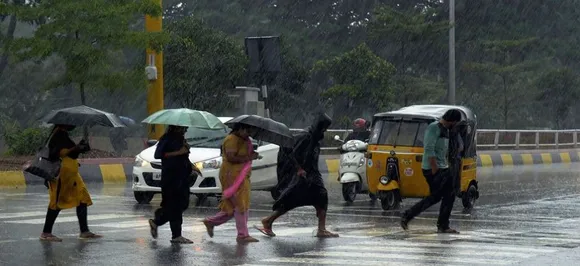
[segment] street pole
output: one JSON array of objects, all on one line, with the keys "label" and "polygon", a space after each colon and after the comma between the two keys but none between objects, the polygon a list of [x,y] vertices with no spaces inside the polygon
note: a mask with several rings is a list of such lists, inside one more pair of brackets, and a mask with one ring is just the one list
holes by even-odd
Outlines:
[{"label": "street pole", "polygon": [[455,99],[456,80],[455,73],[455,0],[449,0],[449,21],[450,25],[449,34],[449,75],[448,100],[449,104],[454,105],[456,104]]},{"label": "street pole", "polygon": [[[164,97],[163,87],[164,83],[163,74],[163,54],[161,51],[157,52],[151,48],[147,48],[146,52],[147,56],[147,65],[156,67],[157,73],[157,79],[149,81],[147,96],[147,110],[149,115],[164,109]],[[162,16],[157,17],[153,17],[146,15],[145,18],[145,26],[146,32],[162,32]],[[148,133],[149,139],[159,139],[164,132],[163,125],[148,125]],[[159,6],[162,8],[162,0],[156,0]]]}]

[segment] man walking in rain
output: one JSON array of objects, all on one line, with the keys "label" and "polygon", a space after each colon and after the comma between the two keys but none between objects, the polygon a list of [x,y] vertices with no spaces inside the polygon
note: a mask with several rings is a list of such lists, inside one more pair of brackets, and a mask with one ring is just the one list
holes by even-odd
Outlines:
[{"label": "man walking in rain", "polygon": [[449,133],[449,129],[453,128],[461,119],[461,112],[456,109],[449,109],[443,116],[441,120],[431,123],[427,128],[424,137],[424,153],[422,161],[423,174],[425,177],[430,189],[430,195],[414,205],[403,214],[401,220],[401,225],[404,230],[408,230],[408,223],[415,217],[433,205],[441,201],[439,215],[437,225],[438,229],[438,233],[460,233],[449,227],[449,220],[455,199],[452,176],[449,167],[448,159]]},{"label": "man walking in rain", "polygon": [[[274,212],[269,216],[262,220],[262,228],[255,226],[259,231],[268,236],[276,236],[272,230],[272,226],[275,220],[287,212],[295,208],[305,206],[315,206],[318,219],[318,230],[316,236],[321,238],[328,237],[338,237],[338,234],[329,232],[326,228],[326,215],[328,203],[328,194],[323,182],[322,176],[318,168],[321,141],[323,140],[324,134],[333,121],[325,114],[321,114],[305,132],[295,137],[295,145],[286,156],[278,156],[284,160],[278,162],[279,167],[284,167],[277,172],[286,176],[281,179],[291,179],[287,187],[282,190],[281,194],[273,207]],[[282,148],[279,152],[285,152]]]}]

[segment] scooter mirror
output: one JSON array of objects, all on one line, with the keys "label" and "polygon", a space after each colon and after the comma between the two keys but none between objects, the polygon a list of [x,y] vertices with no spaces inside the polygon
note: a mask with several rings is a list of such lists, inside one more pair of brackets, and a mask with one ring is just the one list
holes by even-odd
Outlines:
[{"label": "scooter mirror", "polygon": [[334,138],[334,140],[339,141],[340,141],[340,137],[337,135],[335,135]]}]

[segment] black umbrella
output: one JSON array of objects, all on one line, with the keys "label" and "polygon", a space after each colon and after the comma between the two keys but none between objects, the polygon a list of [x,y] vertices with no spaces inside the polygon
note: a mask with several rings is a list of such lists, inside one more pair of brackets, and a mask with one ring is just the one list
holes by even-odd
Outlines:
[{"label": "black umbrella", "polygon": [[252,138],[265,141],[285,147],[291,147],[294,143],[293,137],[291,133],[289,128],[284,124],[270,119],[255,115],[243,115],[232,119],[225,123],[228,126],[232,128],[237,124],[242,124],[247,125],[252,127],[252,130],[250,130],[250,134]]},{"label": "black umbrella", "polygon": [[114,114],[106,112],[83,105],[84,106],[79,106],[61,109],[52,111],[43,119],[46,123],[77,126],[87,126],[89,127],[98,125],[106,127],[126,127],[119,117]]}]

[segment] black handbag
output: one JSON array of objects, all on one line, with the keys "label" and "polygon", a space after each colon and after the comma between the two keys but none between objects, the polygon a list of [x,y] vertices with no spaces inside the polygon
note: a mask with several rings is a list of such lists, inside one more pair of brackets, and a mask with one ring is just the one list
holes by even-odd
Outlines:
[{"label": "black handbag", "polygon": [[51,181],[57,179],[60,171],[61,165],[61,161],[60,157],[55,159],[50,157],[50,153],[48,145],[53,135],[53,132],[46,142],[45,146],[39,150],[39,151],[36,155],[34,160],[28,165],[24,168],[24,172],[26,172],[44,179],[47,181]]}]

